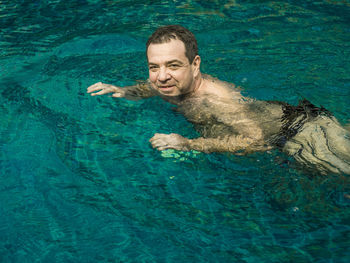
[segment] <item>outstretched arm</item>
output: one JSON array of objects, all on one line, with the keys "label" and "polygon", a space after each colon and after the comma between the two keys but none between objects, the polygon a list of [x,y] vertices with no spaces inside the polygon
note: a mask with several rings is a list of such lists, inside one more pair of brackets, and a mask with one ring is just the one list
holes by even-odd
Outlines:
[{"label": "outstretched arm", "polygon": [[131,100],[136,100],[138,99],[151,97],[157,95],[156,91],[152,88],[149,82],[141,82],[137,84],[132,86],[123,87],[119,87],[109,84],[107,84],[100,82],[97,83],[88,87],[87,92],[92,94],[91,95],[91,96],[102,95],[110,93],[113,93],[111,97],[121,98],[125,98]]},{"label": "outstretched arm", "polygon": [[227,136],[220,138],[205,138],[201,137],[194,139],[190,139],[180,136],[182,135],[171,133],[173,134],[160,134],[156,133],[150,140],[152,147],[159,150],[172,149],[187,151],[191,150],[195,150],[208,153],[211,152],[231,152],[236,153],[242,151],[246,152],[259,151],[266,151],[272,148],[260,140],[256,140],[249,138],[241,136]]}]

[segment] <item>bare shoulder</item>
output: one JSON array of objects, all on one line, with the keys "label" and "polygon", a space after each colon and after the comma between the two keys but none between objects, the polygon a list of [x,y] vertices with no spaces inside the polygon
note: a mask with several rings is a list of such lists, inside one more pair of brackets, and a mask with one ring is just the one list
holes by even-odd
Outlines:
[{"label": "bare shoulder", "polygon": [[238,99],[243,98],[240,87],[237,87],[235,84],[223,81],[213,77],[209,75],[203,74],[202,78],[203,78],[204,83],[202,93],[204,95],[211,95],[216,96],[222,99]]}]

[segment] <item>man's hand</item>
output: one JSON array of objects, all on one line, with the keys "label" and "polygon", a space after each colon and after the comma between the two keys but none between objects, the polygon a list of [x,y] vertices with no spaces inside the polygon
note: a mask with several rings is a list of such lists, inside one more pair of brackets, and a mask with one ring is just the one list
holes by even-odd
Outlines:
[{"label": "man's hand", "polygon": [[167,149],[173,149],[187,151],[189,150],[188,143],[188,139],[181,136],[182,135],[172,133],[170,134],[161,134],[157,133],[149,140],[152,145],[153,148],[155,148],[160,151]]},{"label": "man's hand", "polygon": [[98,83],[91,85],[87,90],[88,93],[91,93],[91,96],[108,94],[109,93],[113,93],[112,96],[113,97],[125,97],[125,92],[122,88],[114,86],[109,84],[105,84],[101,82],[98,82]]}]

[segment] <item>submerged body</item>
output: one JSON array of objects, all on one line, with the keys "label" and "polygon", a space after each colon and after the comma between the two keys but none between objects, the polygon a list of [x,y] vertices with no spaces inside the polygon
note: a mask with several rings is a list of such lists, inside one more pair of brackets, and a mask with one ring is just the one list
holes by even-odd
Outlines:
[{"label": "submerged body", "polygon": [[258,101],[244,97],[234,85],[213,78],[200,72],[200,66],[201,60],[197,53],[196,40],[191,32],[179,26],[168,26],[159,29],[152,35],[147,43],[147,54],[149,70],[149,82],[122,88],[107,84],[97,83],[89,87],[88,91],[92,96],[113,93],[112,97],[124,97],[128,99],[146,98],[153,96],[160,96],[165,100],[177,106],[177,110],[193,123],[202,136],[194,139],[185,138],[178,134],[162,134],[156,133],[150,140],[153,147],[159,150],[164,150],[170,148],[178,150],[196,150],[204,152],[231,152],[238,154],[260,151],[265,151],[276,147],[293,156],[298,162],[311,168],[315,168],[322,173],[330,172],[350,174],[350,135],[329,112],[322,108],[318,108],[306,101],[297,106],[292,106],[282,102],[270,101]]},{"label": "submerged body", "polygon": [[207,75],[202,75],[203,87],[198,93],[181,96],[165,97],[150,85],[146,84],[125,88],[123,96],[132,99],[147,95],[147,97],[157,95],[171,103],[177,105],[176,110],[185,116],[187,120],[191,122],[202,136],[194,139],[185,138],[177,134],[161,134],[157,133],[150,140],[153,147],[162,150],[170,148],[184,151],[195,150],[208,153],[213,152],[231,152],[237,154],[244,154],[257,151],[264,151],[277,148],[292,156],[301,164],[312,169],[316,169],[321,173],[329,172],[350,174],[350,132],[343,127],[328,111],[316,107],[306,101],[301,102],[299,106],[293,106],[277,101],[261,101],[244,97],[234,85],[215,79]]},{"label": "submerged body", "polygon": [[[293,106],[277,101],[259,101],[244,97],[233,86],[206,76],[205,78],[217,88],[208,88],[216,93],[205,92],[199,96],[186,98],[178,104],[177,110],[183,114],[190,122],[194,123],[202,138],[191,140],[184,144],[187,146],[177,149],[193,149],[205,152],[222,152],[247,153],[255,151],[262,151],[277,148],[292,156],[300,163],[309,168],[317,170],[322,173],[332,172],[350,174],[350,132],[343,127],[328,111],[322,108],[318,108],[305,100],[297,106]],[[222,87],[222,93],[217,93],[218,87]]]}]

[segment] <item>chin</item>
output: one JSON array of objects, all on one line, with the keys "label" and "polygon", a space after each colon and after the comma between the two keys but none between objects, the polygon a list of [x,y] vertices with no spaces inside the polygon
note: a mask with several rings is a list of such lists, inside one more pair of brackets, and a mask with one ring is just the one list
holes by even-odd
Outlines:
[{"label": "chin", "polygon": [[175,97],[180,95],[182,94],[174,93],[166,93],[160,92],[161,95],[167,97]]},{"label": "chin", "polygon": [[159,93],[165,96],[170,96],[168,97],[172,96],[171,97],[182,95],[181,94],[178,90],[174,89],[168,90],[158,89]]}]

